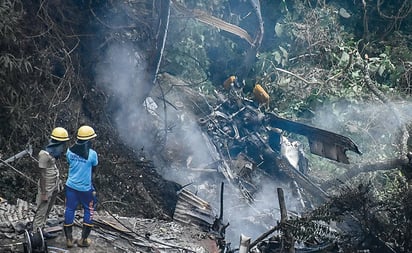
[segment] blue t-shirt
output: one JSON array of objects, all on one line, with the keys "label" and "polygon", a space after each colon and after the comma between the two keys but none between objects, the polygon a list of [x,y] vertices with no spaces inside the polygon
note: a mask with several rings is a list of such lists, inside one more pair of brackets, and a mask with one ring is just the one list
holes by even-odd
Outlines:
[{"label": "blue t-shirt", "polygon": [[88,191],[92,189],[92,167],[97,166],[98,162],[98,158],[97,153],[93,149],[89,149],[89,154],[87,160],[80,156],[72,152],[68,149],[66,153],[67,160],[69,164],[69,171],[68,178],[66,184],[69,187],[79,191]]}]

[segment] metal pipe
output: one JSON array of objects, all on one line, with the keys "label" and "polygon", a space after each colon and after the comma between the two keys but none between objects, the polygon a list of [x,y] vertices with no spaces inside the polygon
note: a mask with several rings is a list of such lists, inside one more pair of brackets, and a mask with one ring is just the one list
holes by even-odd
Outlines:
[{"label": "metal pipe", "polygon": [[7,164],[21,158],[25,155],[27,154],[32,155],[33,149],[32,151],[32,147],[30,144],[29,147],[13,156],[12,156],[9,158],[3,161],[3,159],[1,164],[0,162],[0,167],[4,165],[4,163]]}]

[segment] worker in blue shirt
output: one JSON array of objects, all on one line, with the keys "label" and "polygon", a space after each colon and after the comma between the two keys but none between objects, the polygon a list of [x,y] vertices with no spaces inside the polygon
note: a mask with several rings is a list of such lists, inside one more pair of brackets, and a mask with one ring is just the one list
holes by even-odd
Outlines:
[{"label": "worker in blue shirt", "polygon": [[95,195],[94,188],[92,182],[92,176],[93,168],[98,165],[98,157],[96,151],[91,148],[91,140],[97,136],[93,128],[86,125],[80,127],[78,130],[76,143],[68,149],[66,155],[69,166],[68,178],[66,182],[66,206],[65,213],[64,230],[66,238],[66,243],[68,248],[72,248],[74,243],[72,233],[72,228],[74,223],[75,213],[78,204],[81,203],[84,210],[82,233],[81,238],[77,242],[78,247],[86,247],[90,246],[90,240],[88,237],[93,226],[93,219]]}]

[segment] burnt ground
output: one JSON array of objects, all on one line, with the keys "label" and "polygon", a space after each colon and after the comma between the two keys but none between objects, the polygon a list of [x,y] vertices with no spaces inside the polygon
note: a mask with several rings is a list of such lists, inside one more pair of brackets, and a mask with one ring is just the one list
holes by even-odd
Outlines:
[{"label": "burnt ground", "polygon": [[[33,239],[28,244],[27,235],[24,229],[33,217],[35,206],[20,199],[15,206],[4,200],[0,201],[0,252],[47,252],[43,250],[47,247],[48,252],[70,252],[74,253],[89,252],[95,252],[99,253],[108,252],[182,252],[182,250],[188,252],[217,252],[216,245],[212,236],[200,230],[194,226],[186,226],[178,222],[154,219],[127,217],[111,214],[105,211],[95,212],[94,218],[95,222],[94,228],[90,234],[91,244],[90,248],[83,248],[79,247],[75,244],[73,248],[67,249],[65,238],[62,228],[64,213],[64,206],[56,205],[51,212],[48,221],[48,229],[51,229],[56,237],[42,240],[39,233],[30,233]],[[74,239],[78,239],[81,235],[81,229],[82,213],[80,210],[76,216],[73,232]],[[31,246],[32,251],[29,250]]]}]

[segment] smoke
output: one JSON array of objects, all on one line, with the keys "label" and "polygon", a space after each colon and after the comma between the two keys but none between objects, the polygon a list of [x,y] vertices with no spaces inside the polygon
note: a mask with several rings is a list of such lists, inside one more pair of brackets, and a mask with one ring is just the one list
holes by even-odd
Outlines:
[{"label": "smoke", "polygon": [[227,241],[231,242],[234,248],[238,246],[241,233],[252,238],[252,241],[256,239],[265,232],[277,225],[280,220],[280,213],[279,202],[277,192],[277,188],[282,188],[284,192],[285,201],[288,214],[296,215],[298,211],[302,210],[302,206],[299,206],[298,199],[292,193],[292,189],[287,183],[267,178],[261,181],[262,188],[255,194],[253,204],[249,205],[243,200],[234,198],[232,193],[227,193],[225,201],[226,207],[224,210],[224,216],[230,224],[226,232],[226,237]]},{"label": "smoke", "polygon": [[284,191],[288,210],[297,212],[301,209],[299,199],[292,195],[291,187],[287,184],[268,178],[262,179],[255,195],[253,204],[248,204],[237,187],[227,183],[225,177],[216,171],[217,167],[216,162],[219,158],[219,152],[213,149],[210,139],[198,125],[198,120],[191,112],[192,108],[187,108],[187,104],[179,90],[169,88],[164,95],[159,91],[159,87],[152,84],[146,70],[146,64],[143,51],[131,43],[119,43],[109,44],[103,58],[96,66],[96,80],[99,85],[106,90],[110,100],[110,110],[114,112],[116,126],[123,141],[131,147],[137,150],[144,149],[160,173],[165,179],[172,180],[182,185],[188,185],[188,189],[210,203],[218,215],[220,206],[220,184],[225,181],[223,223],[231,223],[226,231],[226,239],[237,247],[241,233],[254,239],[275,225],[279,219],[280,215],[276,188],[281,187]]},{"label": "smoke", "polygon": [[315,116],[312,121],[313,125],[323,129],[329,130],[349,137],[358,145],[363,154],[362,156],[352,156],[350,161],[355,162],[375,161],[383,155],[387,157],[396,157],[396,153],[398,149],[396,145],[400,143],[400,134],[402,134],[403,127],[409,123],[412,119],[411,103],[404,101],[399,101],[388,104],[378,103],[364,103],[360,102],[356,103],[341,102],[326,104],[319,108],[315,112]]},{"label": "smoke", "polygon": [[[97,76],[97,82],[112,92],[119,97],[127,99],[132,99],[139,94],[139,88],[143,87],[142,82],[145,81],[139,78],[144,75],[145,64],[139,52],[134,49],[131,44],[121,43],[123,44],[111,44],[109,48],[106,50],[106,54],[103,61],[99,62],[96,68]],[[130,103],[122,103],[123,107],[124,106]]]},{"label": "smoke", "polygon": [[151,136],[147,134],[145,127],[148,117],[147,113],[143,109],[142,104],[151,85],[147,80],[146,65],[142,53],[131,44],[125,43],[112,44],[107,48],[106,53],[102,61],[98,62],[96,66],[96,79],[97,83],[108,91],[109,97],[112,101],[111,106],[111,110],[115,112],[115,122],[120,135],[128,145],[152,148],[152,140]]},{"label": "smoke", "polygon": [[[108,48],[104,60],[98,63],[96,68],[97,82],[111,94],[112,104],[114,108],[116,125],[125,143],[136,149],[144,148],[153,161],[159,172],[165,179],[172,180],[182,185],[189,184],[188,189],[212,204],[217,216],[220,211],[220,184],[225,181],[223,223],[231,223],[226,231],[226,239],[236,247],[241,233],[255,238],[274,226],[279,218],[278,202],[276,191],[277,186],[284,188],[289,210],[297,210],[298,200],[292,196],[288,185],[284,185],[268,178],[261,182],[260,189],[256,194],[253,205],[248,204],[237,188],[227,182],[221,173],[217,173],[217,162],[219,154],[212,146],[210,139],[201,129],[198,124],[198,119],[192,114],[179,90],[172,89],[167,92],[164,97],[172,106],[168,104],[164,110],[163,101],[158,87],[153,87],[151,93],[143,93],[151,84],[146,81],[145,64],[139,50],[127,44],[114,44]],[[144,98],[143,94],[149,96]]]}]

